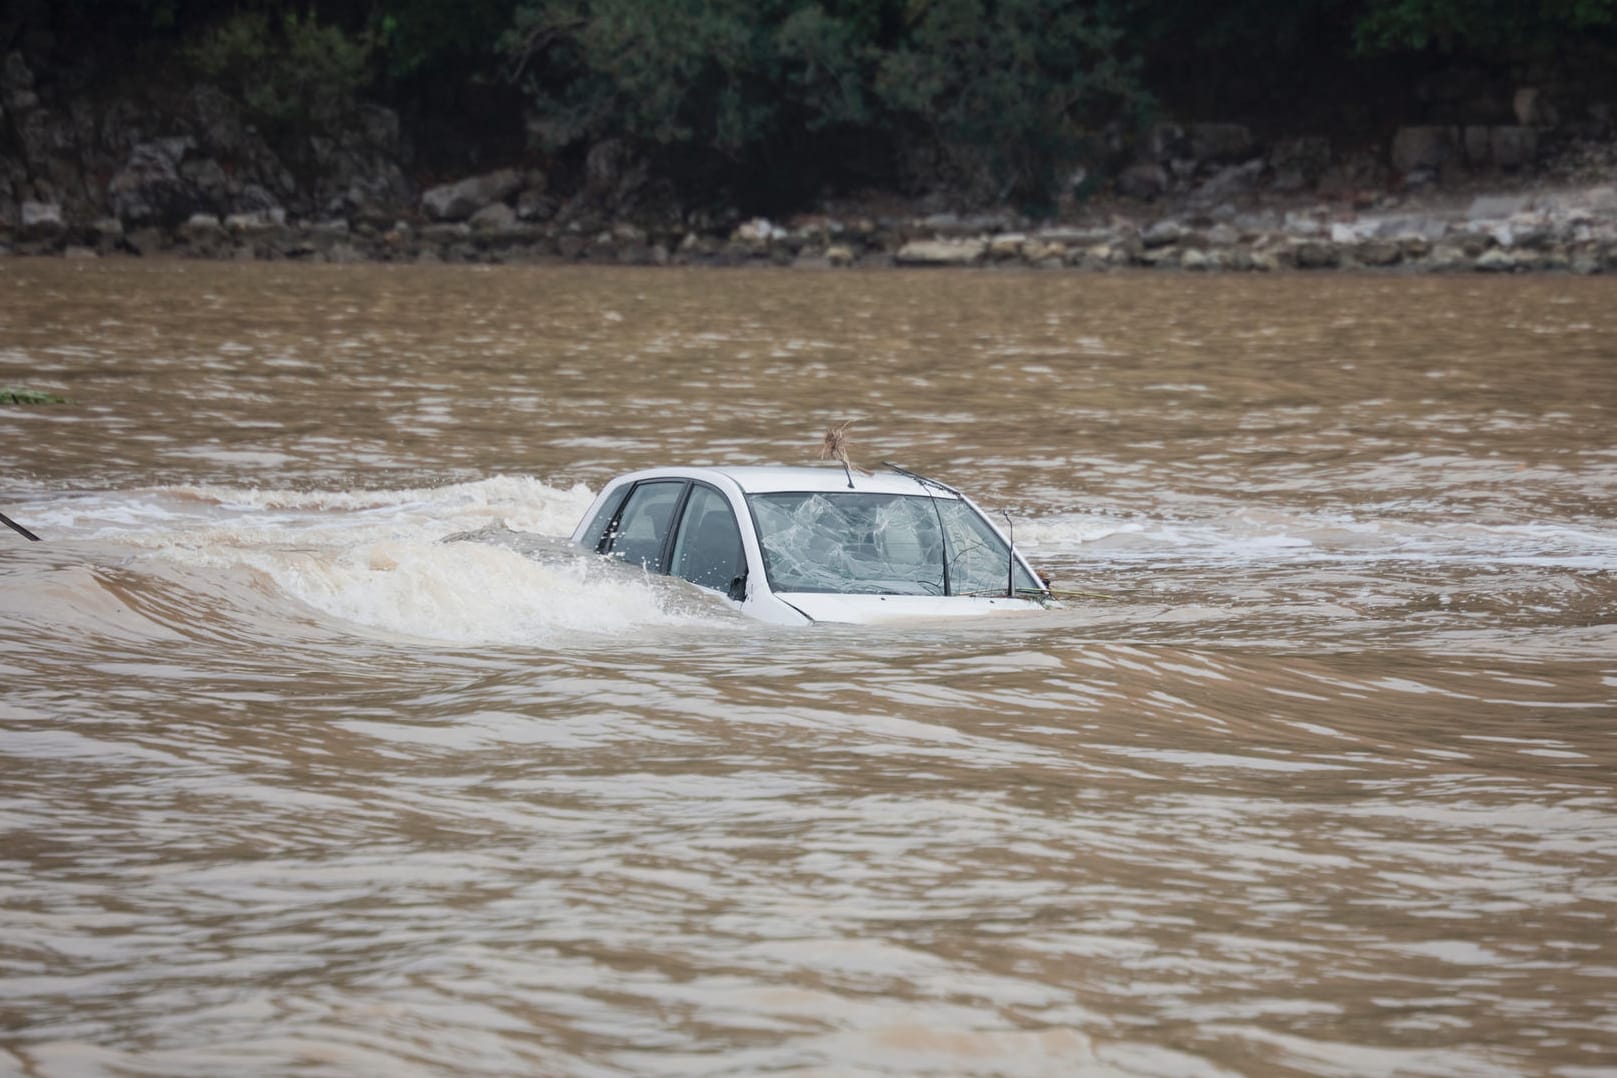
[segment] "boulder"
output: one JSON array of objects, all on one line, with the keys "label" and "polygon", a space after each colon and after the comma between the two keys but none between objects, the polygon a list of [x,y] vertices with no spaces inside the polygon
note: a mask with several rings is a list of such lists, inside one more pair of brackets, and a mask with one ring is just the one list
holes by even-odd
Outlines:
[{"label": "boulder", "polygon": [[1479,196],[1473,199],[1466,213],[1467,220],[1474,222],[1481,221],[1506,219],[1524,211],[1529,207],[1531,200],[1528,195],[1489,195]]},{"label": "boulder", "polygon": [[987,250],[987,241],[978,239],[964,240],[924,240],[905,243],[896,253],[895,259],[900,265],[921,266],[946,266],[973,265],[981,261]]},{"label": "boulder", "polygon": [[1059,243],[1070,250],[1094,247],[1111,242],[1115,237],[1111,229],[1094,227],[1053,226],[1039,229],[1035,238],[1051,243]]},{"label": "boulder", "polygon": [[421,206],[428,217],[436,221],[454,222],[468,220],[478,212],[493,203],[502,201],[522,188],[522,175],[514,169],[501,169],[496,171],[428,189],[421,195]]},{"label": "boulder", "polygon": [[1359,243],[1354,250],[1354,256],[1361,265],[1376,267],[1386,267],[1396,265],[1403,260],[1404,252],[1400,244],[1392,240],[1380,239],[1369,239]]},{"label": "boulder", "polygon": [[1182,224],[1172,219],[1163,219],[1153,223],[1142,234],[1143,243],[1147,249],[1154,249],[1177,243],[1185,236],[1186,230]]},{"label": "boulder", "polygon": [[1479,272],[1504,273],[1514,272],[1518,265],[1516,256],[1501,248],[1493,248],[1484,252],[1474,263],[1474,268]]},{"label": "boulder", "polygon": [[1167,192],[1170,180],[1167,171],[1157,164],[1146,162],[1133,165],[1123,170],[1116,179],[1116,187],[1119,193],[1127,197],[1148,201],[1154,200]]},{"label": "boulder", "polygon": [[1390,153],[1392,167],[1398,174],[1406,174],[1420,170],[1437,171],[1454,156],[1455,129],[1445,126],[1423,125],[1401,127],[1394,133]]},{"label": "boulder", "polygon": [[1320,269],[1335,268],[1340,265],[1340,250],[1335,243],[1316,241],[1307,241],[1297,244],[1293,250],[1293,261],[1298,269]]},{"label": "boulder", "polygon": [[1273,183],[1275,189],[1284,192],[1295,192],[1308,189],[1317,184],[1332,162],[1333,154],[1330,142],[1322,137],[1304,137],[1277,143],[1268,156],[1268,165],[1274,176]]},{"label": "boulder", "polygon": [[518,196],[516,206],[518,216],[525,221],[535,221],[546,220],[555,215],[558,201],[546,192],[545,174],[535,170],[528,173],[527,184]]},{"label": "boulder", "polygon": [[21,203],[19,213],[19,233],[22,239],[30,241],[46,241],[58,239],[65,233],[65,226],[61,206],[57,203],[25,200]]},{"label": "boulder", "polygon": [[1531,164],[1536,160],[1538,153],[1538,130],[1527,126],[1501,125],[1489,129],[1490,162],[1497,167],[1508,170],[1516,170]]},{"label": "boulder", "polygon": [[481,209],[471,217],[468,223],[474,232],[488,234],[504,232],[517,226],[519,219],[516,210],[502,202],[494,202]]},{"label": "boulder", "polygon": [[190,216],[181,228],[180,233],[191,243],[208,242],[221,238],[224,233],[224,228],[218,216],[205,213],[198,213]]},{"label": "boulder", "polygon": [[20,52],[15,51],[6,55],[0,66],[0,102],[13,113],[24,113],[38,106],[34,75]]},{"label": "boulder", "polygon": [[1239,161],[1252,153],[1255,143],[1251,130],[1244,125],[1232,123],[1199,123],[1190,125],[1187,132],[1189,154],[1195,161],[1224,163]]},{"label": "boulder", "polygon": [[1024,233],[1013,232],[997,234],[989,240],[988,254],[992,260],[1001,262],[1013,260],[1022,256],[1027,237]]},{"label": "boulder", "polygon": [[1191,199],[1206,204],[1220,202],[1251,192],[1262,175],[1265,166],[1262,160],[1252,160],[1240,165],[1227,166],[1216,173],[1192,193]]},{"label": "boulder", "polygon": [[170,137],[137,144],[131,151],[128,159],[107,185],[108,197],[113,213],[127,225],[169,227],[182,223],[195,213],[207,210],[198,191],[181,173],[180,166],[187,153],[194,149],[196,143],[188,137]]},{"label": "boulder", "polygon": [[1030,264],[1049,266],[1059,265],[1066,259],[1067,249],[1063,244],[1034,240],[1024,242],[1021,253],[1023,260]]},{"label": "boulder", "polygon": [[1480,124],[1472,124],[1464,127],[1461,132],[1460,146],[1467,164],[1478,167],[1484,167],[1491,164],[1491,127]]},{"label": "boulder", "polygon": [[1514,92],[1512,105],[1519,125],[1526,127],[1542,127],[1553,126],[1557,119],[1554,109],[1538,87],[1520,87]]}]

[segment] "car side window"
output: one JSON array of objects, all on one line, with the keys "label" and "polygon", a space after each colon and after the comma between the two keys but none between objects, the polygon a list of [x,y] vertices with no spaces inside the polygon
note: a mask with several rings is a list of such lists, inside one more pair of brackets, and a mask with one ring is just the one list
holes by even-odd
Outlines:
[{"label": "car side window", "polygon": [[655,573],[665,571],[662,555],[675,510],[686,485],[682,480],[640,482],[632,491],[620,515],[615,529],[609,537],[607,552],[631,565],[644,566]]},{"label": "car side window", "polygon": [[671,573],[701,586],[728,593],[734,580],[743,574],[745,568],[740,530],[728,499],[715,489],[697,484],[692,490],[676,536],[671,561]]},{"label": "car side window", "polygon": [[606,531],[623,501],[628,489],[618,489],[608,498],[593,517],[581,536],[581,542],[587,547],[599,551],[603,550],[607,539]]}]

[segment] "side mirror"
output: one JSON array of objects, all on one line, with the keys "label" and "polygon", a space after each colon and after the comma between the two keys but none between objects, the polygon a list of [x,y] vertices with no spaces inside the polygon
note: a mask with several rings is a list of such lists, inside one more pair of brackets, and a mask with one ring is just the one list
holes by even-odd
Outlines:
[{"label": "side mirror", "polygon": [[731,580],[726,593],[728,598],[737,602],[744,602],[746,598],[747,575],[744,573],[735,577]]}]

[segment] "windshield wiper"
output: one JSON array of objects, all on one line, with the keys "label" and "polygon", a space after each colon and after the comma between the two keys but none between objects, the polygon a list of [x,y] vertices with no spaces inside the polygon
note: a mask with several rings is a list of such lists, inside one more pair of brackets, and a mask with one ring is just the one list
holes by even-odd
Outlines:
[{"label": "windshield wiper", "polygon": [[942,595],[947,596],[953,594],[950,583],[950,559],[948,549],[948,536],[936,498],[931,489],[935,487],[960,498],[964,497],[960,492],[942,483],[901,467],[889,461],[882,461],[884,466],[915,481],[922,486],[934,511],[939,531],[939,538],[941,550],[942,586]]}]

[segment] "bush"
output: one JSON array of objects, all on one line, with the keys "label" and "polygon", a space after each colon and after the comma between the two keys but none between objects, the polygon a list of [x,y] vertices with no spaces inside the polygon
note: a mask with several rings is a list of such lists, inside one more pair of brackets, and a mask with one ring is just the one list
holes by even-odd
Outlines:
[{"label": "bush", "polygon": [[752,190],[790,191],[790,177],[832,177],[840,167],[843,181],[879,146],[892,167],[895,147],[907,146],[913,160],[941,161],[946,173],[929,179],[992,197],[1041,198],[1062,171],[1083,157],[1092,130],[1137,96],[1133,67],[1122,60],[1121,33],[1088,6],[1067,0],[932,0],[922,5],[856,0],[528,0],[504,44],[532,95],[546,149],[553,152],[604,139],[622,139],[699,189],[708,177],[722,174]]},{"label": "bush", "polygon": [[289,11],[274,22],[260,12],[237,12],[209,29],[187,51],[192,62],[203,75],[234,93],[255,117],[273,126],[330,128],[352,111],[358,92],[370,82],[374,37],[368,30],[352,36],[336,26],[321,24],[312,12],[304,17]]}]

